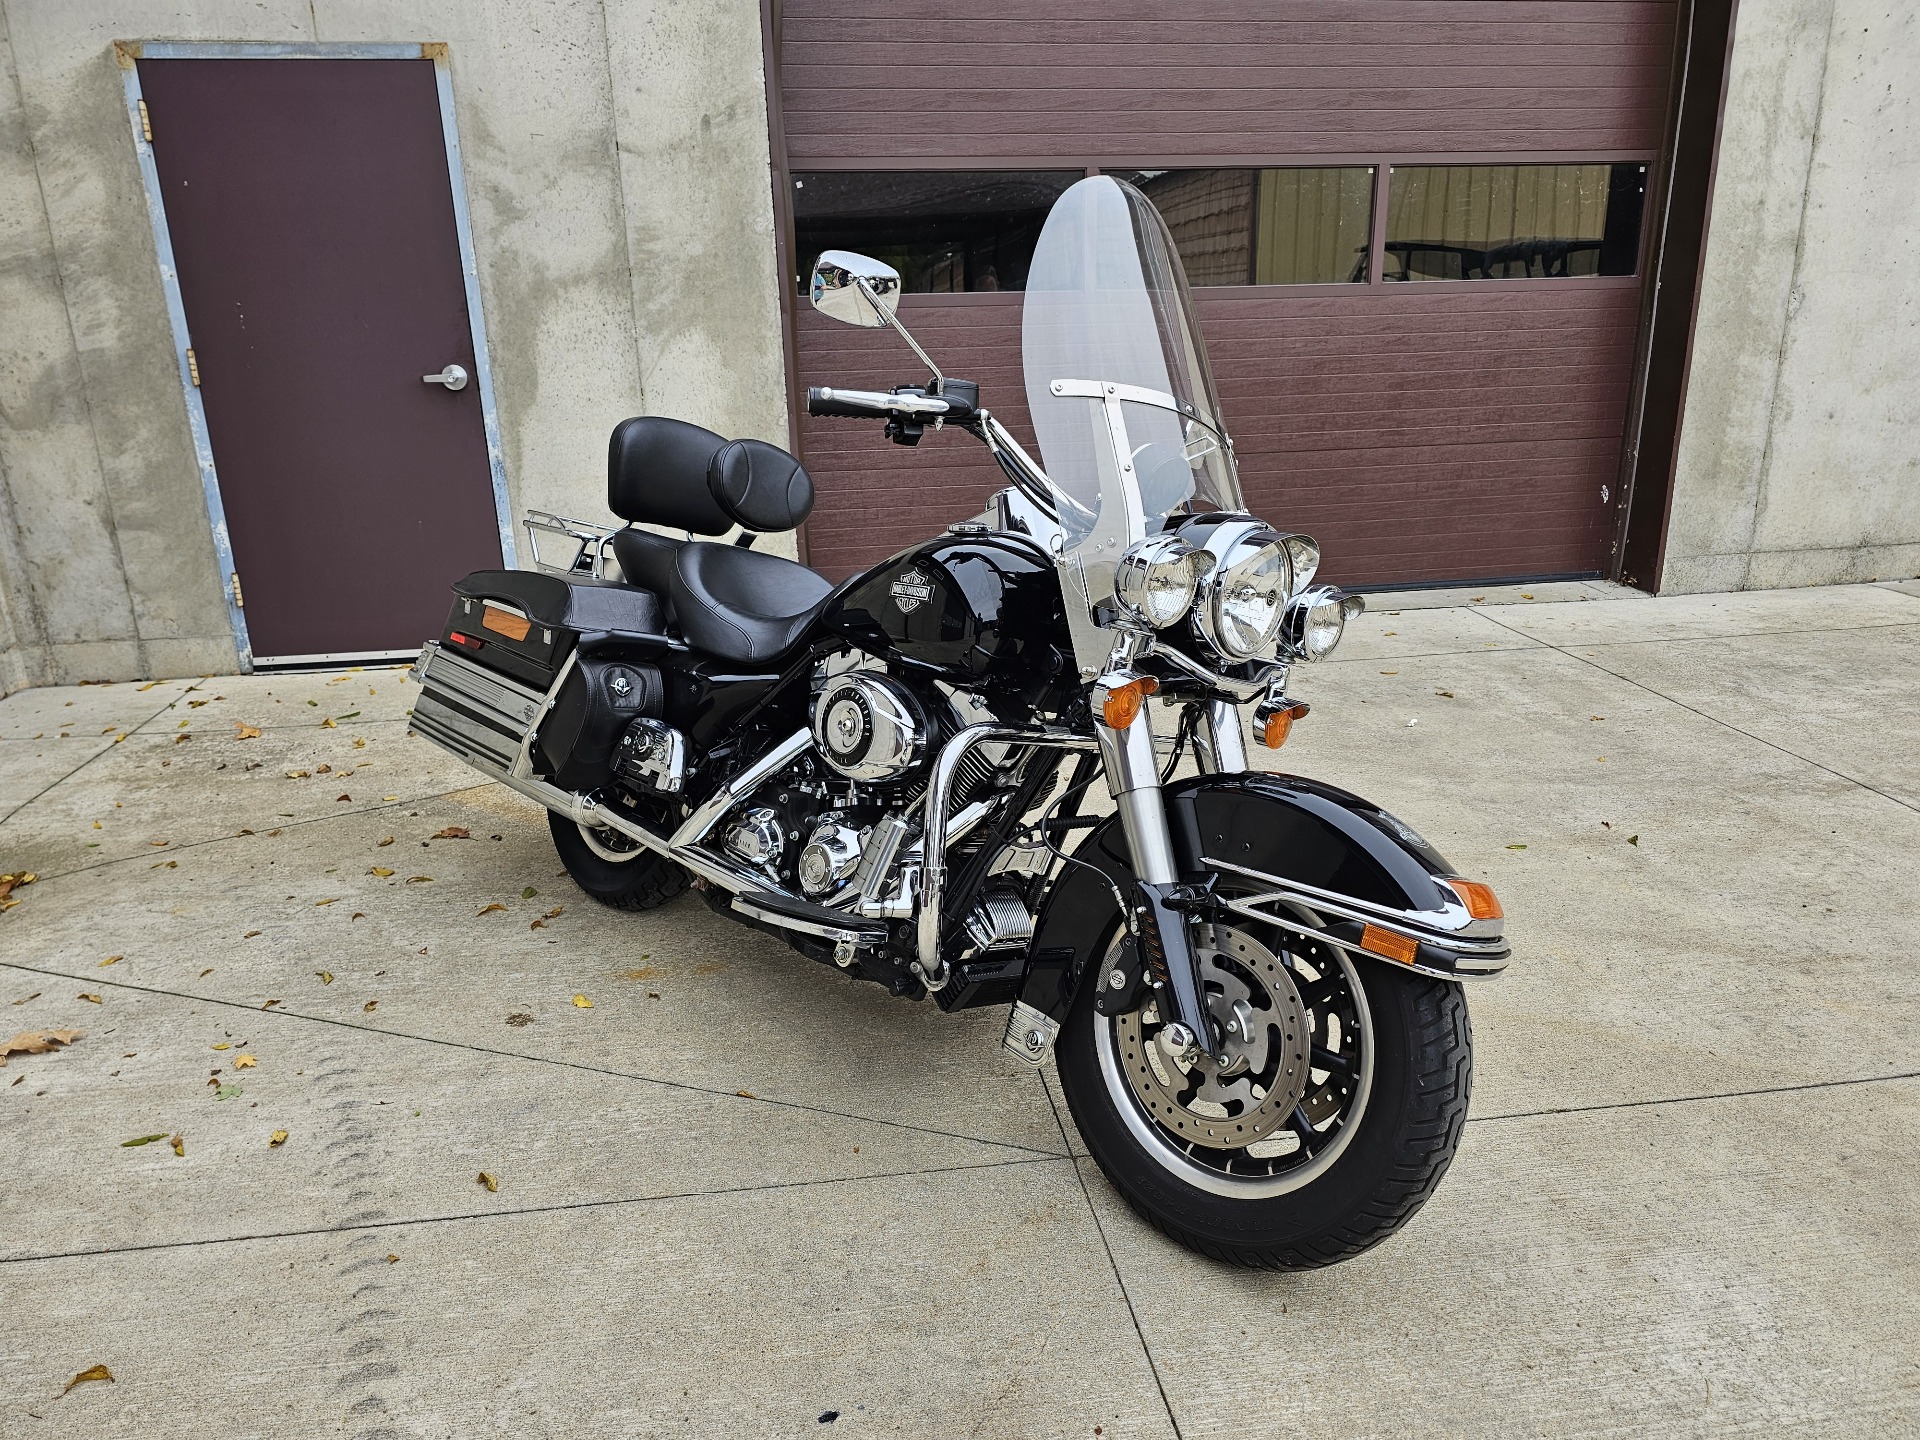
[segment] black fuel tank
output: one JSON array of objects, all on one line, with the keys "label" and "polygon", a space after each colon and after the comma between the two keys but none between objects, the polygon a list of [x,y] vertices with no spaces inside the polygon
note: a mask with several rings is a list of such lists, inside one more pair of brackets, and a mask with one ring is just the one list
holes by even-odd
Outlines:
[{"label": "black fuel tank", "polygon": [[1034,543],[1008,535],[946,535],[900,552],[848,586],[822,618],[822,627],[846,636],[869,653],[956,681],[1025,684],[1052,664],[1051,649],[1068,645],[1058,577],[1051,561]]}]

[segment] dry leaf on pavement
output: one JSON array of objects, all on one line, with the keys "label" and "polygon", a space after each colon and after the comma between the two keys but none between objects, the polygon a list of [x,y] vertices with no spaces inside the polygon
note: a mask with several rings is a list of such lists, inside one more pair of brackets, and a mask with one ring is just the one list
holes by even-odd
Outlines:
[{"label": "dry leaf on pavement", "polygon": [[272,1132],[269,1143],[269,1148],[276,1148],[284,1144],[290,1136],[288,1131],[282,1129]]},{"label": "dry leaf on pavement", "polygon": [[98,1005],[103,1004],[102,997],[97,994],[82,992],[77,996],[81,1000]]},{"label": "dry leaf on pavement", "polygon": [[470,831],[465,827],[457,826],[448,826],[437,832],[430,839],[471,839]]},{"label": "dry leaf on pavement", "polygon": [[98,962],[99,967],[109,966],[123,960],[125,956],[119,955],[112,955]]},{"label": "dry leaf on pavement", "polygon": [[107,1366],[103,1364],[97,1364],[75,1374],[62,1391],[63,1396],[80,1384],[96,1381],[117,1382]]},{"label": "dry leaf on pavement", "polygon": [[405,883],[409,884],[418,883],[432,883],[433,877],[426,875],[416,875],[407,878]]},{"label": "dry leaf on pavement", "polygon": [[170,1137],[169,1142],[174,1154],[178,1157],[184,1157],[186,1152],[183,1133],[176,1133]]},{"label": "dry leaf on pavement", "polygon": [[504,912],[507,908],[505,905],[498,902],[494,902],[487,905],[477,912],[477,915],[483,915],[496,912]]},{"label": "dry leaf on pavement", "polygon": [[234,1068],[257,1068],[257,1058],[250,1054],[242,1053],[234,1058]]},{"label": "dry leaf on pavement", "polygon": [[314,972],[317,977],[321,979],[323,984],[330,985],[333,981],[333,974],[329,971],[322,970]]},{"label": "dry leaf on pavement", "polygon": [[395,843],[395,837],[390,835],[381,839],[377,843],[377,847],[384,847],[389,846]]},{"label": "dry leaf on pavement", "polygon": [[395,872],[392,868],[380,866],[370,867],[369,873],[380,878],[387,878],[392,876]]},{"label": "dry leaf on pavement", "polygon": [[370,1000],[363,1005],[363,1011],[369,1013],[376,1011],[378,1000]]},{"label": "dry leaf on pavement", "polygon": [[259,727],[250,725],[243,722],[234,722],[237,733],[236,738],[242,740],[256,738],[260,738],[262,732]]},{"label": "dry leaf on pavement", "polygon": [[499,1188],[499,1183],[496,1177],[488,1172],[482,1171],[477,1174],[477,1182],[482,1185],[490,1192],[497,1192]]},{"label": "dry leaf on pavement", "polygon": [[0,1067],[4,1067],[10,1054],[42,1054],[52,1052],[61,1046],[69,1045],[85,1034],[77,1030],[40,1030],[20,1032],[0,1045]]},{"label": "dry leaf on pavement", "polygon": [[585,994],[575,994],[572,998],[572,1002],[575,1007],[583,1009],[587,1009],[594,1008],[594,1004]]},{"label": "dry leaf on pavement", "polygon": [[142,1146],[168,1138],[165,1132],[161,1132],[131,1139],[120,1143],[120,1148],[129,1148]]}]

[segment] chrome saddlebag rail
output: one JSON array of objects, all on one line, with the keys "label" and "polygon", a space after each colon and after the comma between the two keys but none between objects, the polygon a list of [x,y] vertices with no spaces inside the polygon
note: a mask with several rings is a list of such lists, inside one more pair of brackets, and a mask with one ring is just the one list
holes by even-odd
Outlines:
[{"label": "chrome saddlebag rail", "polygon": [[503,776],[514,767],[529,733],[545,707],[546,695],[429,641],[412,673],[423,689],[413,708],[410,729],[469,763]]}]

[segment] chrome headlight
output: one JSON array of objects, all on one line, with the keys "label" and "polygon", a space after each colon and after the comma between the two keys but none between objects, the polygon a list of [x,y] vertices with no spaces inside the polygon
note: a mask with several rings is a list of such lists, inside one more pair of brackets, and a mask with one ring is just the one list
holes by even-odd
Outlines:
[{"label": "chrome headlight", "polygon": [[1310,537],[1298,534],[1290,534],[1284,538],[1293,567],[1293,585],[1296,592],[1311,584],[1321,561],[1321,552],[1317,542]]},{"label": "chrome headlight", "polygon": [[1286,608],[1281,638],[1283,648],[1291,658],[1312,661],[1322,659],[1336,647],[1343,635],[1346,621],[1365,610],[1363,597],[1346,595],[1334,586],[1322,586],[1302,591]]},{"label": "chrome headlight", "polygon": [[1229,663],[1239,663],[1270,654],[1280,632],[1287,602],[1294,585],[1291,554],[1283,539],[1263,527],[1249,526],[1222,545],[1195,609],[1195,624],[1203,641]]},{"label": "chrome headlight", "polygon": [[1136,543],[1121,556],[1115,579],[1116,599],[1133,618],[1156,630],[1167,628],[1185,616],[1192,606],[1201,575],[1205,573],[1211,558],[1174,535],[1156,535]]}]

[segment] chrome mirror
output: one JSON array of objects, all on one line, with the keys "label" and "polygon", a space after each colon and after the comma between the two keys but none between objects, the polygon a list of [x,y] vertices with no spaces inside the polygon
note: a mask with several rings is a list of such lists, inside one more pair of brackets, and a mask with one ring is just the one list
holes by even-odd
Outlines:
[{"label": "chrome mirror", "polygon": [[810,288],[811,302],[817,310],[835,320],[865,329],[892,325],[902,284],[898,270],[874,259],[851,252],[834,250],[821,253],[814,266]]}]

